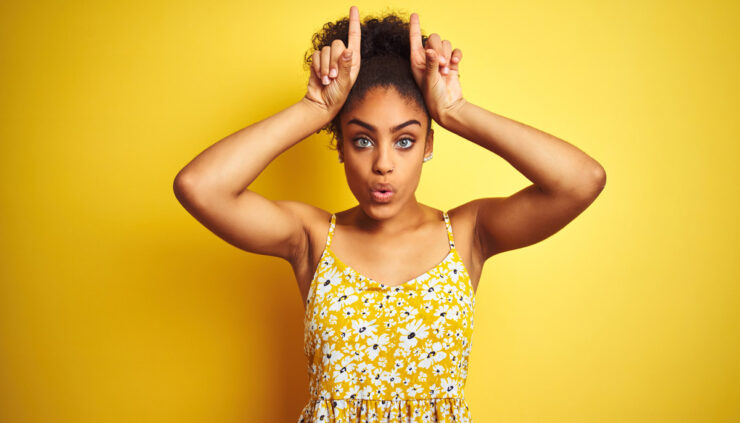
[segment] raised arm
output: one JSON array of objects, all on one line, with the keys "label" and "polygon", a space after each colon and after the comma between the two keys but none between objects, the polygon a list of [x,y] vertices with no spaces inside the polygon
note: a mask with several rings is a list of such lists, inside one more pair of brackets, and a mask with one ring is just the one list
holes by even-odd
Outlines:
[{"label": "raised arm", "polygon": [[[272,201],[247,188],[272,160],[331,121],[344,103],[359,70],[359,12],[354,6],[350,12],[350,48],[355,49],[349,56],[343,54],[347,49],[341,41],[314,53],[312,66],[306,95],[296,103],[270,117],[250,125],[220,140],[198,155],[177,174],[173,186],[176,198],[197,220],[218,236],[233,245],[250,252],[281,257],[293,262],[306,244],[305,222],[313,206],[294,201]],[[321,80],[328,75],[332,75],[327,84]],[[330,73],[331,68],[337,70],[336,75]]]},{"label": "raised arm", "polygon": [[502,157],[530,180],[533,184],[508,197],[494,197],[477,199],[463,205],[475,218],[474,248],[482,262],[494,254],[534,244],[554,234],[575,218],[593,202],[605,186],[606,173],[599,163],[572,144],[537,129],[491,112],[466,101],[463,97],[458,76],[462,53],[459,49],[452,50],[449,40],[442,40],[438,34],[431,34],[423,46],[418,15],[412,13],[409,28],[412,70],[424,96],[431,115],[444,128],[461,136]]}]

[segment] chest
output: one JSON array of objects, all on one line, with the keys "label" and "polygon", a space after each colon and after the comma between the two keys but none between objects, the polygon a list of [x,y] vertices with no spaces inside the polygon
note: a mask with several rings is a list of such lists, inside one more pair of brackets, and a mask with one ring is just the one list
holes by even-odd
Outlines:
[{"label": "chest", "polygon": [[[293,266],[301,294],[302,302],[305,306],[311,282],[320,266],[319,260],[327,253],[336,261],[338,265],[348,271],[389,287],[396,287],[439,267],[453,258],[467,275],[474,295],[476,291],[483,263],[475,259],[472,237],[468,236],[469,230],[467,223],[459,219],[454,223],[457,229],[452,237],[452,229],[446,234],[440,231],[420,235],[415,237],[399,238],[381,244],[348,234],[333,236],[330,245],[326,248],[327,232],[327,225],[317,225],[315,230],[311,231],[309,248],[303,260]],[[452,255],[451,244],[455,246],[455,251]]]},{"label": "chest", "polygon": [[452,251],[447,239],[437,236],[427,237],[417,239],[394,242],[388,242],[382,246],[375,246],[361,240],[354,241],[346,237],[335,239],[327,249],[327,253],[333,258],[337,265],[346,268],[355,273],[388,286],[399,286],[424,273],[432,270],[442,262],[451,257]]}]

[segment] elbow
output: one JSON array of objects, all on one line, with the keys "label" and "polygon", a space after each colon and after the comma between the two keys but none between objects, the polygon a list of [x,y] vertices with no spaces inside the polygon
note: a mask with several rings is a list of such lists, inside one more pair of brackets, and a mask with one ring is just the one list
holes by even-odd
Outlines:
[{"label": "elbow", "polygon": [[578,183],[572,185],[570,190],[565,191],[576,200],[588,203],[592,202],[604,189],[606,181],[606,175],[605,170],[599,164],[586,170],[582,174],[579,178]]},{"label": "elbow", "polygon": [[606,183],[606,173],[604,169],[601,165],[598,164],[590,171],[589,178],[590,181],[588,185],[588,189],[584,190],[586,198],[591,201],[600,195],[604,188]]},{"label": "elbow", "polygon": [[594,178],[596,187],[599,193],[600,192],[601,192],[605,186],[606,182],[606,173],[604,168],[600,165],[599,165],[595,168],[594,173]]},{"label": "elbow", "polygon": [[180,203],[184,205],[192,202],[194,194],[194,188],[195,182],[192,176],[182,171],[180,171],[174,179],[173,184],[173,191],[177,199]]}]

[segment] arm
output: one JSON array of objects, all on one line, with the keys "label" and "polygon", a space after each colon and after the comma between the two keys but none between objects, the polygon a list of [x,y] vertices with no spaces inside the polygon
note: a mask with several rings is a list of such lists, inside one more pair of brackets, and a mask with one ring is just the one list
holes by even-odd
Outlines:
[{"label": "arm", "polygon": [[439,123],[444,127],[502,157],[534,183],[530,186],[506,198],[484,198],[470,202],[476,211],[476,235],[483,260],[504,251],[520,248],[539,242],[560,230],[589,206],[604,188],[606,180],[605,171],[599,163],[574,146],[560,139],[529,126],[490,112],[471,103],[463,101]]},{"label": "arm", "polygon": [[321,51],[314,51],[307,92],[301,100],[276,114],[227,136],[201,153],[180,171],[174,181],[174,192],[181,204],[201,223],[224,240],[246,251],[284,258],[294,264],[304,253],[308,238],[305,228],[309,215],[315,208],[304,203],[292,201],[271,201],[247,188],[268,164],[287,149],[326,125],[341,109],[356,79],[360,66],[360,21],[357,7],[351,6],[347,48],[342,40],[333,40],[331,46],[324,46]]},{"label": "arm", "polygon": [[463,98],[458,76],[462,53],[458,48],[452,50],[451,43],[433,32],[423,45],[418,15],[414,13],[410,18],[411,67],[415,79],[422,90],[431,116],[443,127],[502,157],[534,183],[530,186],[506,198],[482,198],[462,205],[475,216],[474,249],[482,262],[494,254],[530,245],[545,239],[565,226],[584,210],[598,195],[605,186],[606,173],[599,163],[569,143],[534,128],[493,113],[468,102]]},{"label": "arm", "polygon": [[330,120],[328,113],[305,98],[278,113],[235,132],[207,148],[183,168],[176,176],[173,187],[177,199],[200,223],[229,243],[250,252],[276,256],[293,260],[306,240],[302,216],[310,207],[302,203],[290,201],[272,201],[247,188],[273,159],[300,141],[318,130]]}]

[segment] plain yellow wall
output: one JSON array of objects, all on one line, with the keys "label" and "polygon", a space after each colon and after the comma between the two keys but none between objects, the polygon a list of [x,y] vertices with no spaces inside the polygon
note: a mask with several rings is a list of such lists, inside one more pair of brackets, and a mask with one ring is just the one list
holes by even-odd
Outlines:
[{"label": "plain yellow wall", "polygon": [[[325,22],[347,15],[351,3],[328,1],[313,4],[283,1],[57,2],[4,2],[0,9],[2,263],[0,269],[0,422],[295,422],[309,395],[302,345],[302,304],[289,264],[277,258],[246,253],[218,239],[184,210],[171,192],[174,176],[186,163],[212,143],[297,101],[305,92],[307,74],[301,64],[312,34]],[[436,32],[464,52],[461,68],[463,95],[471,102],[564,139],[598,160],[607,171],[607,186],[594,204],[559,233],[536,245],[497,256],[487,261],[477,295],[474,336],[466,395],[475,422],[740,422],[740,302],[738,252],[739,165],[738,108],[739,6],[738,2],[552,2],[408,1],[398,11],[419,13],[424,34]],[[426,165],[416,198],[437,208],[449,209],[474,198],[511,195],[530,182],[503,159],[437,126],[434,159]],[[307,138],[274,161],[251,187],[271,199],[294,199],[338,212],[355,204],[335,152],[327,149],[328,138],[323,134]],[[384,12],[389,3],[355,2],[362,16]]]}]

